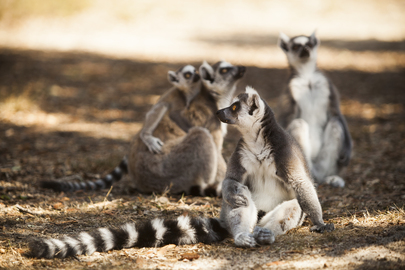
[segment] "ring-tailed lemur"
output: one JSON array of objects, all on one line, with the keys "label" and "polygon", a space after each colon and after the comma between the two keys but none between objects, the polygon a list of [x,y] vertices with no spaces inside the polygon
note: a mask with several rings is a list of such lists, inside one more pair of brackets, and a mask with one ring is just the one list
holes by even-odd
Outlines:
[{"label": "ring-tailed lemur", "polygon": [[[239,95],[235,98],[231,106],[218,111],[217,115],[222,122],[235,125],[241,131],[242,137],[228,163],[228,167],[222,190],[223,201],[220,220],[232,235],[236,245],[250,247],[259,244],[268,244],[274,242],[274,237],[302,224],[304,218],[307,214],[313,223],[312,231],[322,232],[334,230],[334,224],[324,224],[322,217],[322,211],[305,158],[299,145],[276,121],[272,110],[253,88],[247,87],[246,92]],[[266,213],[257,224],[258,210]]]},{"label": "ring-tailed lemur", "polygon": [[[300,225],[306,213],[315,226],[310,229],[317,232],[330,231],[334,229],[333,224],[323,224],[321,208],[307,168],[305,160],[298,144],[275,121],[272,111],[254,90],[248,89],[246,94],[240,94],[231,107],[219,110],[218,115],[223,122],[237,125],[241,131],[243,136],[229,162],[226,179],[223,183],[223,203],[220,219],[212,218],[191,218],[187,216],[181,216],[174,220],[153,219],[140,224],[128,223],[117,229],[107,228],[100,228],[89,233],[84,232],[70,236],[65,236],[59,239],[37,239],[31,242],[29,255],[35,257],[53,258],[57,257],[61,258],[85,254],[91,255],[95,251],[107,251],[113,249],[118,249],[136,247],[156,247],[169,244],[192,244],[201,242],[206,244],[219,241],[232,234],[237,246],[253,246],[257,244],[268,244],[274,241],[274,236]],[[257,222],[257,209],[268,212],[258,224],[262,227],[255,226]]]},{"label": "ring-tailed lemur", "polygon": [[[220,121],[214,116],[219,104],[223,104],[224,100],[230,100],[236,88],[236,83],[244,74],[245,68],[241,66],[235,66],[223,61],[211,66],[205,62],[200,66],[201,79],[193,67],[189,65],[176,72],[169,72],[168,79],[175,87],[165,93],[147,114],[143,128],[135,137],[132,142],[129,156],[125,158],[113,172],[95,182],[89,181],[83,183],[50,181],[44,182],[42,186],[65,191],[73,191],[79,189],[100,189],[111,186],[115,182],[121,179],[123,172],[129,172],[134,188],[144,193],[163,192],[169,187],[171,193],[179,193],[184,192],[194,195],[215,195],[220,193],[221,183],[225,175],[226,165],[221,152],[224,134]],[[194,158],[198,156],[198,163]]]},{"label": "ring-tailed lemur", "polygon": [[327,183],[339,187],[344,187],[345,181],[338,175],[341,170],[348,165],[351,156],[352,142],[346,121],[340,110],[338,90],[324,74],[316,68],[317,52],[320,43],[314,33],[310,36],[298,36],[291,38],[280,32],[279,45],[286,55],[292,73],[287,87],[280,97],[278,122],[295,137],[303,149],[313,176],[317,183]]},{"label": "ring-tailed lemur", "polygon": [[175,193],[185,192],[192,195],[219,195],[226,170],[226,164],[221,153],[223,140],[226,130],[217,118],[215,114],[220,106],[231,99],[236,89],[237,82],[245,74],[245,67],[232,65],[224,60],[212,66],[205,62],[200,66],[199,71],[202,82],[202,86],[198,94],[178,115],[193,127],[187,130],[187,135],[174,138],[169,141],[161,138],[168,135],[167,128],[163,125],[159,124],[153,133],[165,142],[159,155],[155,155],[146,150],[143,144],[132,143],[129,159],[129,173],[132,181],[137,189],[143,192],[162,192],[170,186],[170,192]]},{"label": "ring-tailed lemur", "polygon": [[[136,136],[140,137],[150,151],[155,153],[159,152],[163,143],[160,139],[151,135],[157,124],[161,121],[167,123],[168,136],[172,135],[173,138],[181,136],[185,134],[182,128],[188,128],[188,123],[177,116],[182,109],[199,93],[201,86],[200,76],[192,65],[185,65],[175,72],[170,70],[167,75],[168,81],[174,86],[163,94],[158,101],[150,110],[146,115],[141,134]],[[128,158],[124,157],[118,166],[111,172],[102,178],[94,181],[77,182],[75,181],[42,181],[40,187],[52,189],[58,191],[72,192],[78,190],[94,190],[108,188],[115,182],[119,181],[124,174],[128,173]],[[164,114],[160,112],[162,107],[170,107],[170,112],[172,117],[166,117],[165,121],[161,120]]]}]

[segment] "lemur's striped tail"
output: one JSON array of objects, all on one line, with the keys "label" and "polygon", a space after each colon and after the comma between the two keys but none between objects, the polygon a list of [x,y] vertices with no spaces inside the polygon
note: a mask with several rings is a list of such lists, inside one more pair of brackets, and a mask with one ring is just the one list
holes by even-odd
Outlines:
[{"label": "lemur's striped tail", "polygon": [[27,256],[39,258],[46,258],[50,259],[55,257],[62,258],[84,254],[90,255],[96,251],[103,252],[114,249],[119,249],[135,247],[157,247],[169,244],[174,244],[178,245],[185,244],[193,244],[201,242],[207,244],[220,241],[228,236],[228,231],[220,225],[219,219],[213,218],[191,218],[188,216],[181,216],[176,219],[170,220],[166,220],[157,218],[140,224],[128,223],[117,229],[111,228],[100,228],[91,232],[82,232],[76,236],[65,236],[60,239],[37,239],[30,243],[30,252]]},{"label": "lemur's striped tail", "polygon": [[56,190],[54,191],[73,192],[79,190],[97,190],[111,187],[112,184],[120,180],[124,174],[128,173],[128,164],[127,159],[128,158],[124,157],[118,166],[111,172],[104,177],[100,179],[93,181],[78,182],[74,181],[41,181],[41,187]]}]

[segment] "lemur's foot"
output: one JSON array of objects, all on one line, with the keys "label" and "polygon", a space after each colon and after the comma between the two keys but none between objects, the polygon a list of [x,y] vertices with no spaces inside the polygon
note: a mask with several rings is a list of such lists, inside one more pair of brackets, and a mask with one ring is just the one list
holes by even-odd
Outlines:
[{"label": "lemur's foot", "polygon": [[312,227],[311,227],[310,231],[313,232],[321,233],[326,232],[330,232],[334,230],[335,228],[333,223],[329,223],[327,224],[320,225],[316,225]]},{"label": "lemur's foot", "polygon": [[236,246],[247,247],[255,247],[257,244],[253,235],[251,234],[245,233],[241,233],[237,235],[236,236],[234,240]]},{"label": "lemur's foot", "polygon": [[274,242],[275,241],[275,237],[273,232],[271,230],[261,227],[256,226],[254,229],[253,234],[253,236],[256,241],[259,245],[268,245]]},{"label": "lemur's foot", "polygon": [[326,183],[334,187],[344,188],[343,187],[345,186],[345,182],[340,176],[336,175],[332,175],[325,178],[325,183]]}]

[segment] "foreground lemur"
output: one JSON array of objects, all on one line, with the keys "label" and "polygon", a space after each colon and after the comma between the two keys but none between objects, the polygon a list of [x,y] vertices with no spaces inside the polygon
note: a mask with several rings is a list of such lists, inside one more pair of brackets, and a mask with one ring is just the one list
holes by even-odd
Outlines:
[{"label": "foreground lemur", "polygon": [[[222,122],[236,125],[243,135],[229,162],[226,177],[223,183],[223,204],[219,221],[215,218],[191,218],[187,216],[181,216],[173,220],[155,219],[140,223],[128,223],[118,228],[100,228],[91,232],[82,232],[77,235],[63,237],[59,239],[38,239],[30,243],[29,256],[49,258],[74,256],[117,249],[136,247],[156,247],[169,244],[192,244],[200,242],[208,244],[222,240],[231,234],[237,246],[253,247],[257,244],[269,244],[274,241],[274,237],[300,225],[307,214],[313,223],[312,231],[321,232],[334,230],[333,224],[323,224],[322,211],[302,152],[296,141],[276,123],[272,110],[259,96],[255,90],[248,88],[245,94],[239,94],[230,107],[218,111],[218,116]],[[258,209],[267,213],[257,225]]]},{"label": "foreground lemur", "polygon": [[280,32],[279,45],[286,55],[292,73],[287,87],[280,97],[278,122],[295,137],[303,149],[313,176],[317,183],[325,183],[344,188],[345,182],[338,174],[341,170],[348,165],[351,156],[352,142],[346,121],[340,111],[338,90],[324,74],[318,70],[316,65],[319,42],[314,33],[310,36],[298,36],[291,38]]},{"label": "foreground lemur", "polygon": [[[234,238],[236,246],[253,246],[257,244],[267,244],[274,242],[274,237],[302,224],[304,218],[307,214],[313,223],[312,231],[322,232],[334,230],[333,224],[324,224],[322,217],[322,211],[305,158],[299,145],[276,121],[272,110],[253,88],[247,87],[246,92],[236,97],[230,107],[220,110],[217,114],[221,121],[236,126],[241,133],[242,137],[230,159],[222,190],[223,200],[220,219]],[[266,213],[257,224],[258,210]]]},{"label": "foreground lemur", "polygon": [[56,190],[71,191],[82,189],[100,189],[109,187],[115,182],[121,179],[123,173],[129,172],[131,183],[138,191],[146,193],[163,192],[167,189],[172,193],[179,193],[183,192],[194,195],[216,195],[220,193],[221,183],[225,176],[226,164],[221,153],[223,140],[226,130],[215,116],[218,106],[231,99],[235,91],[237,81],[244,75],[245,67],[241,66],[234,66],[229,63],[222,61],[212,66],[205,62],[200,67],[200,76],[193,67],[188,65],[175,72],[170,71],[167,78],[175,86],[164,94],[147,114],[142,130],[136,135],[131,144],[129,155],[112,172],[101,179],[79,183],[49,181],[43,182],[42,186]]}]

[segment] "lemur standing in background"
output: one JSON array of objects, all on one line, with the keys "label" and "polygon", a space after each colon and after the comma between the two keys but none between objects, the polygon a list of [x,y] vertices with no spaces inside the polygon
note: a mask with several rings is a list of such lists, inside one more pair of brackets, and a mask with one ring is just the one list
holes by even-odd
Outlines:
[{"label": "lemur standing in background", "polygon": [[292,134],[302,147],[315,181],[320,184],[325,183],[338,187],[344,187],[345,181],[338,175],[343,168],[347,166],[351,158],[352,142],[346,121],[340,110],[338,90],[324,74],[317,69],[317,51],[320,43],[314,33],[310,36],[297,36],[290,39],[286,34],[280,32],[279,45],[287,57],[291,72],[291,76],[288,82],[288,87],[281,93],[278,114],[278,122]]}]

